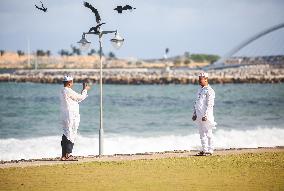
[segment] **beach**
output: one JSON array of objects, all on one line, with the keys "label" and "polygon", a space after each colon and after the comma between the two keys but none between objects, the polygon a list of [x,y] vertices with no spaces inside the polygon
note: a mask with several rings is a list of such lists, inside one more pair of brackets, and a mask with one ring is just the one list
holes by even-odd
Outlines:
[{"label": "beach", "polygon": [[284,1],[275,0],[258,2],[254,1],[131,1],[124,2],[101,1],[37,1],[2,0],[0,4],[0,185],[0,191],[20,190],[27,191],[57,190],[68,191],[95,190],[134,191],[225,190],[233,191],[284,190]]},{"label": "beach", "polygon": [[[199,150],[201,145],[197,127],[192,120],[192,107],[198,85],[104,85],[104,129],[105,133],[104,142],[104,155],[127,154],[181,150]],[[62,86],[58,84],[20,83],[0,83],[0,118],[1,122],[0,141],[0,161],[28,159],[55,158],[61,156],[61,148],[60,144],[62,133],[59,114],[59,93]],[[229,84],[225,85],[216,84],[212,85],[216,92],[216,111],[215,115],[218,125],[214,133],[216,149],[245,148],[272,147],[284,145],[284,119],[283,84]],[[72,155],[80,156],[97,155],[99,142],[98,138],[99,124],[99,96],[98,85],[93,85],[88,97],[80,105],[81,120],[78,135]],[[75,84],[74,89],[79,92],[82,84]]]},{"label": "beach", "polygon": [[129,155],[123,155],[78,157],[78,161],[57,161],[57,158],[36,160],[7,162],[0,165],[0,180],[1,178],[0,190],[97,190],[230,190],[283,190],[284,186],[284,147],[275,147],[273,148],[238,149],[217,150],[213,156],[194,156],[198,151],[172,151],[156,153],[144,153]]},{"label": "beach", "polygon": [[[61,152],[60,141],[62,131],[58,115],[59,111],[59,104],[58,93],[62,85],[56,84],[2,82],[0,86],[1,105],[0,110],[0,119],[2,123],[0,135],[0,161],[0,190],[284,190],[284,173],[283,84],[211,84],[217,93],[215,114],[218,125],[214,133],[216,150],[213,156],[200,157],[195,156],[200,148],[200,141],[197,128],[191,119],[192,113],[191,109],[198,85],[104,85],[105,147],[104,156],[98,157],[99,93],[97,84],[93,84],[88,99],[80,104],[80,111],[82,115],[78,138],[72,154],[76,157],[77,161],[60,161],[59,157]],[[74,90],[80,90],[81,84],[75,83]]]}]

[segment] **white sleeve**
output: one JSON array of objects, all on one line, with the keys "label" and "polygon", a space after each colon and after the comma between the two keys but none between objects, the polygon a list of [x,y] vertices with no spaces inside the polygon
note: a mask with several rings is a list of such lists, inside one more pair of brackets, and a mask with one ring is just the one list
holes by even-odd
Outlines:
[{"label": "white sleeve", "polygon": [[196,102],[195,100],[193,107],[193,115],[196,115],[196,109],[195,108]]},{"label": "white sleeve", "polygon": [[198,96],[200,92],[200,90],[199,88],[196,94],[196,96],[193,106],[193,115],[196,115],[196,108],[195,108]]},{"label": "white sleeve", "polygon": [[68,97],[77,102],[81,102],[82,101],[88,96],[87,94],[87,90],[83,90],[81,94],[76,93],[74,90],[71,89],[66,92],[66,93]]},{"label": "white sleeve", "polygon": [[213,110],[214,104],[215,94],[214,90],[209,90],[206,96],[207,98],[207,107],[205,112],[205,116],[208,117],[208,112]]}]

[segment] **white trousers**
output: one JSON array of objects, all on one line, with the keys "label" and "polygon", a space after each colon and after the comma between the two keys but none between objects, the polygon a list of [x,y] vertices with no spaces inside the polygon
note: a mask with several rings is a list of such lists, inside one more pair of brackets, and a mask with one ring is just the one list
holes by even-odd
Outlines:
[{"label": "white trousers", "polygon": [[202,148],[202,151],[205,152],[213,153],[214,149],[213,144],[213,137],[212,128],[207,128],[203,126],[199,126],[199,131]]}]

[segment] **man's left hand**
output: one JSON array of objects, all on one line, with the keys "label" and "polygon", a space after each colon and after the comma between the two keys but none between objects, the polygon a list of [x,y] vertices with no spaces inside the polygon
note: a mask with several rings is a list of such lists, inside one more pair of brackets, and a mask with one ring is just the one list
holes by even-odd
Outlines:
[{"label": "man's left hand", "polygon": [[202,121],[207,121],[207,117],[205,115],[203,118],[202,116]]}]

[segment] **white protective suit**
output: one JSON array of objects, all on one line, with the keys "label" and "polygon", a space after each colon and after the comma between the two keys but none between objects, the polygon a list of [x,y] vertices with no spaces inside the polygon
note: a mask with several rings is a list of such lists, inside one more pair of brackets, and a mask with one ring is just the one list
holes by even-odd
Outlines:
[{"label": "white protective suit", "polygon": [[[214,106],[215,92],[211,87],[210,85],[202,87],[198,88],[197,96],[196,100],[194,104],[194,112],[197,116],[196,123],[199,129],[200,136],[202,147],[202,151],[207,152],[213,153],[213,138],[212,129],[216,129],[217,124],[214,119],[213,110]],[[202,121],[202,117],[206,117],[207,119],[206,121]]]},{"label": "white protective suit", "polygon": [[74,143],[77,136],[77,132],[79,125],[80,121],[79,106],[79,102],[83,101],[88,95],[87,94],[87,90],[83,90],[81,95],[75,92],[75,91],[68,87],[63,87],[60,93],[61,109],[61,117],[63,128],[63,133],[67,138],[69,140],[73,143]]}]

